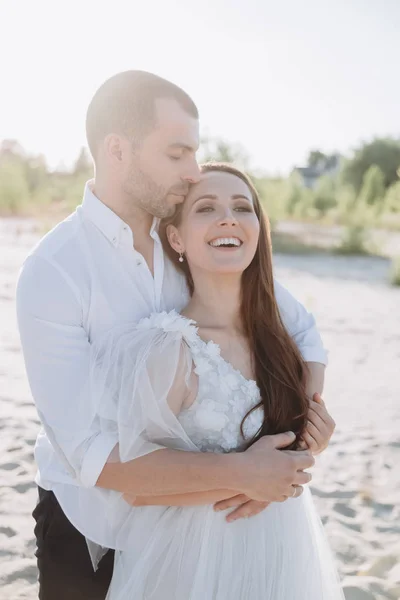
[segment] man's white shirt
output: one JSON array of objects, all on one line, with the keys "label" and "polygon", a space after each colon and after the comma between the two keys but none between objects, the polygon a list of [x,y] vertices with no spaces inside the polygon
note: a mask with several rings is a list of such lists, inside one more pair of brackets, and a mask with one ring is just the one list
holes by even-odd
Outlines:
[{"label": "man's white shirt", "polygon": [[[38,470],[36,481],[43,488],[53,490],[70,520],[74,523],[74,506],[86,491],[88,498],[112,450],[118,442],[115,435],[102,433],[88,416],[90,411],[89,368],[90,343],[115,325],[137,321],[153,312],[180,310],[188,303],[189,296],[184,277],[164,254],[158,231],[159,219],[154,219],[150,234],[154,241],[154,277],[142,255],[135,250],[131,229],[94,195],[88,181],[82,203],[73,214],[45,236],[27,258],[21,271],[17,288],[17,315],[25,363],[32,394],[43,426],[36,443],[35,454]],[[275,292],[282,320],[306,361],[326,364],[326,354],[313,317],[288,291],[275,281]]]}]

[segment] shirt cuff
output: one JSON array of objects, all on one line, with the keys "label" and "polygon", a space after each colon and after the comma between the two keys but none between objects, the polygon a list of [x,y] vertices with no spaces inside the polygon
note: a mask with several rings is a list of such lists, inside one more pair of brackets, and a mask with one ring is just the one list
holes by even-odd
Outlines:
[{"label": "shirt cuff", "polygon": [[86,452],[82,463],[80,479],[81,484],[85,487],[94,487],[106,463],[111,452],[118,442],[117,436],[103,433],[96,437]]},{"label": "shirt cuff", "polygon": [[328,352],[321,347],[319,348],[313,347],[305,347],[299,349],[305,362],[314,362],[322,364],[326,366],[328,365]]}]

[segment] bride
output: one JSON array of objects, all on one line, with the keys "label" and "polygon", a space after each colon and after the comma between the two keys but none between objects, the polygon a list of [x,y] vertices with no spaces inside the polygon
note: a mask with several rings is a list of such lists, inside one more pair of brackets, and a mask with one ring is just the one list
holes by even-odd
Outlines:
[{"label": "bride", "polygon": [[[229,165],[204,164],[200,181],[192,187],[184,203],[164,226],[166,250],[186,275],[192,298],[181,315],[175,312],[154,314],[136,324],[127,324],[111,330],[91,347],[91,384],[94,409],[105,431],[119,431],[119,454],[116,460],[128,461],[164,447],[194,452],[242,452],[264,435],[292,431],[297,437],[287,452],[305,447],[308,403],[305,387],[305,364],[280,319],[274,293],[270,233],[255,188],[245,174]],[[154,497],[128,497],[102,490],[108,508],[99,527],[108,546],[116,549],[114,573],[107,598],[111,600],[338,600],[343,598],[334,563],[308,488],[293,487],[293,497],[271,504],[251,518],[229,522],[224,511],[217,510],[223,500],[233,496],[232,489]],[[88,541],[94,555],[94,544]]]}]

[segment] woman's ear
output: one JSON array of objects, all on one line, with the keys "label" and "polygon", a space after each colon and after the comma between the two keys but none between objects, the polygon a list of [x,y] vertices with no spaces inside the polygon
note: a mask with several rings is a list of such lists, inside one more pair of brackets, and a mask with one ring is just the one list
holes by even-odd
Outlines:
[{"label": "woman's ear", "polygon": [[173,225],[168,225],[166,229],[166,232],[167,238],[172,248],[178,253],[183,253],[184,249],[183,244],[178,231],[176,227]]}]

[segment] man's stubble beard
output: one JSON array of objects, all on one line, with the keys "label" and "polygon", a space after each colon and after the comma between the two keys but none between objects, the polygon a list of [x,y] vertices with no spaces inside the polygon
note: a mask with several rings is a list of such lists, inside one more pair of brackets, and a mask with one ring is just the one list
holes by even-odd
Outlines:
[{"label": "man's stubble beard", "polygon": [[123,184],[123,189],[125,193],[131,200],[134,205],[142,209],[150,214],[154,217],[163,218],[172,216],[175,211],[175,206],[168,206],[166,202],[168,191],[164,188],[153,181],[149,175],[138,169],[132,169],[128,177]]}]

